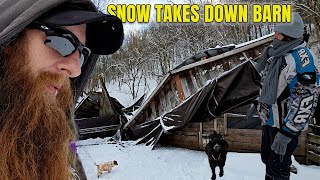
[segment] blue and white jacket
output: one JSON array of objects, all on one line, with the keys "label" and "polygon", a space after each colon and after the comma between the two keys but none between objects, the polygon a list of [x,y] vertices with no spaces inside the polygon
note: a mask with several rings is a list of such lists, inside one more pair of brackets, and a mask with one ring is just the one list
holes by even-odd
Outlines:
[{"label": "blue and white jacket", "polygon": [[320,87],[319,76],[320,69],[319,64],[319,60],[309,49],[305,47],[306,43],[303,43],[295,48],[289,53],[285,55],[285,59],[281,68],[279,78],[277,94],[277,103],[270,105],[260,103],[258,106],[258,112],[262,121],[263,125],[268,125],[274,127],[279,128],[281,133],[290,137],[295,136],[299,136],[302,130],[307,127],[308,124],[313,115],[317,105]]}]

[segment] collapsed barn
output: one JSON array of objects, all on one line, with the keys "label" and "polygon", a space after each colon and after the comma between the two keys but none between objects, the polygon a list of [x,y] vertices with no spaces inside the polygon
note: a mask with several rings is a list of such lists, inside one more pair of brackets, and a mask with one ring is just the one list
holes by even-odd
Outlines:
[{"label": "collapsed barn", "polygon": [[[258,96],[260,83],[260,76],[256,71],[254,67],[254,62],[264,49],[273,39],[272,34],[261,38],[239,45],[210,57],[209,54],[216,50],[212,50],[205,52],[207,57],[196,59],[192,58],[185,62],[170,72],[142,105],[129,122],[125,124],[123,136],[127,139],[136,140],[140,143],[154,146],[157,143],[198,150],[203,150],[208,141],[208,137],[214,130],[223,134],[229,143],[229,147],[230,151],[243,152],[260,152],[261,137],[260,122],[257,116],[245,118],[247,111]],[[306,140],[307,134],[305,131],[300,137],[299,145],[294,154],[298,161],[304,163],[306,158]]]},{"label": "collapsed barn", "polygon": [[80,101],[76,106],[75,111],[75,122],[78,128],[79,139],[84,140],[82,139],[95,138],[100,137],[101,138],[113,136],[116,132],[122,128],[124,124],[128,122],[128,121],[124,114],[123,110],[124,106],[119,103],[115,98],[109,96],[109,94],[101,77],[100,80],[100,86],[101,91],[95,92],[91,92],[84,94]]}]

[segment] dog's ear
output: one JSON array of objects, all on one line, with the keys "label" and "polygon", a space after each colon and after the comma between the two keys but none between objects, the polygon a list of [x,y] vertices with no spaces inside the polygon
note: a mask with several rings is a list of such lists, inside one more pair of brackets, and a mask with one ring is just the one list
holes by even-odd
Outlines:
[{"label": "dog's ear", "polygon": [[212,153],[211,150],[212,152],[212,147],[210,146],[210,142],[206,145],[205,149],[205,153],[208,155],[212,154]]},{"label": "dog's ear", "polygon": [[210,134],[209,136],[209,140],[212,140],[214,138],[214,134]]},{"label": "dog's ear", "polygon": [[214,129],[213,134],[216,135],[217,135],[217,133]]},{"label": "dog's ear", "polygon": [[114,165],[118,165],[117,161],[115,160],[113,161]]}]

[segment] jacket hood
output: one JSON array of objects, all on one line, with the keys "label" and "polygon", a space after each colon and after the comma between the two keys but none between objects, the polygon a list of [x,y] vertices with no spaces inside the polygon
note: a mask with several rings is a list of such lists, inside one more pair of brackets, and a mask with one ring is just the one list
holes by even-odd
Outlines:
[{"label": "jacket hood", "polygon": [[55,7],[65,2],[69,2],[82,4],[87,7],[94,11],[97,11],[94,4],[89,0],[20,0],[16,1],[10,0],[0,0],[0,45],[1,45],[8,41],[12,38],[18,34],[29,24],[37,18],[46,12]]},{"label": "jacket hood", "polygon": [[[89,10],[89,11],[98,12],[96,6],[89,0],[0,0],[0,49],[4,44],[12,39],[20,33],[25,27],[45,13],[64,3],[69,3],[78,7]],[[97,54],[91,54],[86,64],[81,69],[82,72],[80,76],[72,79],[72,81],[75,93],[75,100],[82,94],[86,83],[91,73],[95,66],[98,56]],[[118,48],[121,46],[122,42],[120,43]],[[116,48],[113,52],[117,50]]]}]

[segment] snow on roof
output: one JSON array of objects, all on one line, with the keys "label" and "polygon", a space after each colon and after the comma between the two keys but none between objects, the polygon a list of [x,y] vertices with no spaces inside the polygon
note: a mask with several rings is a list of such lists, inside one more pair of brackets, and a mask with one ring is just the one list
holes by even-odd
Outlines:
[{"label": "snow on roof", "polygon": [[246,42],[239,44],[236,45],[235,49],[238,48],[242,47],[255,42],[259,41],[263,39],[265,39],[269,37],[271,37],[275,34],[273,33],[266,35],[259,38],[255,39],[251,41]]}]

